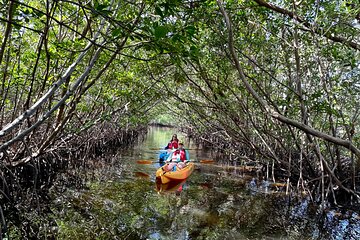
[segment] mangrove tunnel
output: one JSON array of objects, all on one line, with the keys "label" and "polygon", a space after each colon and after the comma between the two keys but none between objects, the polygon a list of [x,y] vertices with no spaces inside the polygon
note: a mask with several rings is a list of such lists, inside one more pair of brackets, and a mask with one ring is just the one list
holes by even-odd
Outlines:
[{"label": "mangrove tunnel", "polygon": [[[0,0],[0,239],[360,239],[360,2],[343,0],[240,0],[236,1],[216,0]],[[191,175],[179,184],[158,187],[155,174],[162,165],[159,160],[173,134],[177,134],[190,155]]]}]

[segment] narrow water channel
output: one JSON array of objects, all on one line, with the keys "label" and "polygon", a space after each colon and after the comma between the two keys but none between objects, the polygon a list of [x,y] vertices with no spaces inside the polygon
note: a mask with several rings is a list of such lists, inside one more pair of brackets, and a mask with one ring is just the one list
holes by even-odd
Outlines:
[{"label": "narrow water channel", "polygon": [[[184,183],[159,190],[155,181],[155,173],[160,163],[138,164],[137,160],[150,160],[156,162],[161,149],[166,145],[175,130],[170,128],[150,127],[148,133],[134,148],[120,151],[99,161],[96,166],[83,177],[80,186],[64,188],[61,184],[54,187],[51,210],[58,227],[54,229],[59,235],[59,239],[250,239],[358,239],[360,235],[359,216],[357,212],[332,210],[323,214],[307,199],[291,202],[281,187],[260,182],[255,176],[245,174],[234,168],[227,169],[217,164],[196,163],[196,168],[192,175]],[[190,151],[190,158],[194,160],[215,159],[215,153],[197,146],[183,135],[178,134],[180,139]]]}]

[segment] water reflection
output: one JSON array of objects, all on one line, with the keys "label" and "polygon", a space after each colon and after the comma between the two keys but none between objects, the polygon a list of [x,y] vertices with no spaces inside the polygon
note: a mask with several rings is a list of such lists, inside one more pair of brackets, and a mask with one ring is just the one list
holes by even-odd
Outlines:
[{"label": "water reflection", "polygon": [[146,173],[137,171],[135,171],[134,174],[136,177],[149,179],[150,177],[150,175]]},{"label": "water reflection", "polygon": [[184,180],[180,181],[171,181],[165,184],[161,183],[161,181],[157,180],[156,181],[156,191],[163,194],[165,193],[169,193],[176,192],[177,195],[179,195],[185,187],[184,187],[186,180],[185,178]]},{"label": "water reflection", "polygon": [[[155,182],[155,172],[160,163],[136,164],[137,160],[154,159],[174,133],[174,129],[158,128],[150,128],[143,141],[134,148],[113,157],[113,159],[101,165],[91,173],[93,177],[88,179],[83,189],[68,189],[60,194],[54,193],[52,210],[58,226],[58,239],[330,239],[356,239],[360,236],[359,217],[358,213],[352,212],[341,213],[330,210],[324,217],[307,198],[296,203],[280,189],[285,183],[276,183],[260,180],[256,176],[256,170],[252,175],[237,168],[228,168],[214,164],[197,163],[195,171],[186,181],[172,182],[166,185]],[[202,150],[188,141],[186,147],[190,149],[191,159],[214,159],[212,153]],[[278,190],[282,194],[273,194]]]}]

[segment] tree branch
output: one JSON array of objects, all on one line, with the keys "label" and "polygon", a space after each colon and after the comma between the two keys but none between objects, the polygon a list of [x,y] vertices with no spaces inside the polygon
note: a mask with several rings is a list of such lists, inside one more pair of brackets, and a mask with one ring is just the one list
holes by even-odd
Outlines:
[{"label": "tree branch", "polygon": [[356,155],[360,160],[360,150],[353,145],[352,142],[336,137],[327,134],[314,129],[309,126],[302,123],[286,117],[277,112],[263,100],[253,88],[248,81],[241,66],[236,52],[235,52],[233,36],[233,31],[229,16],[228,17],[227,13],[224,8],[221,0],[217,0],[218,5],[222,14],[224,17],[228,31],[228,45],[233,61],[241,79],[247,90],[254,98],[257,101],[261,108],[265,110],[272,118],[276,119],[281,122],[292,126],[298,128],[306,133],[322,139],[344,147],[348,149]]},{"label": "tree branch", "polygon": [[[0,138],[3,137],[10,132],[19,125],[27,118],[28,118],[34,114],[35,114],[36,110],[40,108],[55,92],[64,82],[67,78],[69,78],[74,71],[76,67],[87,53],[93,44],[92,42],[97,40],[97,39],[100,35],[101,30],[103,27],[105,23],[103,22],[99,28],[99,30],[92,41],[90,41],[83,52],[82,52],[74,63],[72,63],[64,74],[58,81],[54,83],[47,93],[44,94],[38,101],[12,122],[5,126],[0,132]],[[0,149],[4,149],[4,145],[3,144],[0,148]]]},{"label": "tree branch", "polygon": [[319,35],[327,38],[335,42],[343,43],[343,44],[356,50],[360,50],[360,44],[353,42],[341,37],[336,36],[332,36],[332,34],[327,31],[323,31],[323,29],[313,26],[309,23],[304,20],[304,19],[293,12],[290,11],[286,9],[281,8],[273,4],[267,2],[263,0],[252,0],[254,1],[260,6],[262,6],[284,15],[286,15],[302,24],[309,29],[313,30],[315,33]]}]

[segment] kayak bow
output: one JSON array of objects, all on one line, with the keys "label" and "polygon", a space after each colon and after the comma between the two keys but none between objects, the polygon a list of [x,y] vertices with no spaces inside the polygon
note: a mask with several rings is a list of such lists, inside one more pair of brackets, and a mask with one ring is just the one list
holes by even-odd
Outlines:
[{"label": "kayak bow", "polygon": [[165,184],[171,181],[180,181],[185,179],[189,177],[193,171],[194,169],[194,163],[188,163],[187,166],[182,169],[174,171],[167,171],[169,172],[164,171],[165,168],[163,167],[167,166],[167,164],[157,170],[156,175],[157,178],[160,178],[162,183]]}]

